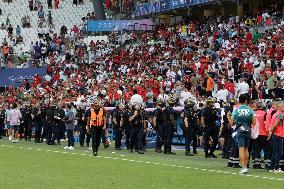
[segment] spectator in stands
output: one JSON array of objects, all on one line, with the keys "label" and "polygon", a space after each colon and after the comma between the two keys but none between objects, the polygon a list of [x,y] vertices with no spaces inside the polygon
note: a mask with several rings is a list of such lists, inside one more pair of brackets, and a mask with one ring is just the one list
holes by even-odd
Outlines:
[{"label": "spectator in stands", "polygon": [[0,7],[0,17],[2,14],[2,9]]},{"label": "spectator in stands", "polygon": [[48,8],[48,9],[52,9],[52,0],[47,0]]},{"label": "spectator in stands", "polygon": [[34,4],[33,6],[33,0],[29,0],[28,3],[29,1],[29,7],[30,11],[33,11],[34,7],[33,8]]},{"label": "spectator in stands", "polygon": [[18,37],[21,33],[21,29],[19,25],[17,25],[16,30],[16,34]]},{"label": "spectator in stands", "polygon": [[76,6],[78,5],[78,0],[73,0],[73,5],[77,5]]},{"label": "spectator in stands", "polygon": [[58,0],[54,0],[54,5],[55,9],[58,9],[59,7],[59,3],[60,1]]}]

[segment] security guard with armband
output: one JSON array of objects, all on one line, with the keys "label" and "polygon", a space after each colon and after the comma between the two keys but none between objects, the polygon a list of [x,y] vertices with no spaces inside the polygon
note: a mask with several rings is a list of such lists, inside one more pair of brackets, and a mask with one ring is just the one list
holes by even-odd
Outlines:
[{"label": "security guard with armband", "polygon": [[157,106],[158,107],[154,110],[153,123],[154,129],[156,130],[157,136],[155,152],[160,153],[163,151],[161,149],[164,142],[164,122],[163,111],[164,105],[165,105],[163,101],[158,101]]},{"label": "security guard with armband", "polygon": [[[201,124],[204,128],[204,144],[205,158],[217,158],[214,154],[214,152],[218,143],[218,136],[219,130],[217,126],[216,122],[218,118],[218,113],[216,109],[214,107],[214,100],[212,99],[208,99],[207,102],[207,107],[204,108],[201,113]],[[211,147],[210,151],[208,154],[209,148],[209,143],[210,137],[212,137],[213,143]]]},{"label": "security guard with armband", "polygon": [[88,118],[87,130],[88,134],[90,132],[92,139],[92,143],[93,155],[96,156],[98,155],[98,149],[100,145],[101,138],[104,133],[103,133],[106,128],[106,112],[104,108],[100,107],[100,103],[98,99],[95,99],[91,107],[86,113],[86,117]]},{"label": "security guard with armband", "polygon": [[168,106],[165,108],[164,113],[164,154],[177,154],[173,152],[172,151],[171,146],[173,135],[176,129],[176,125],[177,113],[173,108],[176,102],[175,98],[171,97],[170,97],[168,101]]},{"label": "security guard with armband", "polygon": [[197,122],[198,119],[197,114],[194,108],[195,103],[194,102],[190,100],[186,100],[185,102],[185,106],[184,115],[181,117],[184,117],[184,128],[185,146],[185,155],[188,156],[193,156],[193,155],[190,151],[190,145],[193,139],[194,135],[194,130],[196,126]]}]

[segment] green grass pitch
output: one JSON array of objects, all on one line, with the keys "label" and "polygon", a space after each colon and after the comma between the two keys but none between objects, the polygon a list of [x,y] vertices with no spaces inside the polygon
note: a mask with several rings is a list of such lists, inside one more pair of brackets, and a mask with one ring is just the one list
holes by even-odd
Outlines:
[{"label": "green grass pitch", "polygon": [[95,157],[91,156],[91,151],[87,148],[81,148],[77,146],[74,151],[67,151],[63,149],[64,145],[58,146],[48,146],[44,144],[35,144],[31,142],[20,141],[18,144],[12,144],[5,139],[0,141],[0,189],[88,189],[182,189],[260,189],[264,188],[279,189],[284,188],[284,175],[279,174],[269,173],[263,170],[250,170],[249,176],[243,176],[238,174],[239,169],[226,168],[227,161],[220,158],[216,159],[205,159],[200,151],[198,156],[190,157],[184,156],[184,151],[177,151],[177,155],[171,155],[157,154],[150,148],[144,155],[130,154],[125,150],[117,152],[112,146],[106,150],[102,147],[99,151],[99,157]]}]

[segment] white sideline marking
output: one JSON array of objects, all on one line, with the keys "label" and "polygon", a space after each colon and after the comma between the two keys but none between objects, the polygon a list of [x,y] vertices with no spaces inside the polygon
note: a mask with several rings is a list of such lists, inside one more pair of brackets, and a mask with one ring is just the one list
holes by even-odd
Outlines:
[{"label": "white sideline marking", "polygon": [[[145,162],[145,161],[121,158],[104,156],[96,156],[96,158],[101,158],[101,157],[106,159],[119,160],[132,162],[150,164],[157,165],[161,165],[171,167],[175,167],[188,169],[192,169],[202,171],[206,171],[224,174],[226,174],[238,176],[242,176],[255,178],[266,179],[271,180],[284,181],[284,179],[280,178],[269,177],[256,175],[242,175],[234,172],[230,172],[218,170],[209,169],[211,170],[200,168],[193,167],[185,166],[187,167],[179,165],[161,164],[157,162],[148,162],[150,161]],[[82,153],[83,154],[73,153],[69,153],[65,151],[54,151],[47,149],[46,148],[45,152],[52,152],[56,153],[60,152],[64,154],[80,155],[85,156],[93,157],[93,155],[89,155]],[[20,147],[17,148],[21,149],[32,150],[43,151],[43,149],[37,148],[39,149],[35,149],[30,147],[29,148],[20,146]],[[16,146],[11,146],[1,145],[1,147],[11,148]]]}]

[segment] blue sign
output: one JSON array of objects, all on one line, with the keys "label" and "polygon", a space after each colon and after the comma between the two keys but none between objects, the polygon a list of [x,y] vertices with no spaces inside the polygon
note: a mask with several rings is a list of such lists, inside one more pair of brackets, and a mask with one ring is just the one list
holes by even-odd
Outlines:
[{"label": "blue sign", "polygon": [[12,69],[7,68],[0,71],[0,87],[3,87],[11,85],[18,86],[22,83],[24,79],[31,79],[37,74],[38,74],[43,77],[46,73],[46,68],[10,68]]},{"label": "blue sign", "polygon": [[157,2],[151,3],[145,3],[141,5],[137,5],[135,11],[135,15],[138,16],[148,15],[149,14],[162,12],[175,9],[180,8],[186,7],[194,5],[203,4],[215,1],[213,0],[162,0]]},{"label": "blue sign", "polygon": [[116,31],[126,29],[126,30],[130,29],[133,30],[135,25],[135,30],[152,30],[152,27],[153,23],[151,19],[143,19],[141,20],[110,20],[92,21],[88,21],[88,30],[89,32],[102,31]]}]

